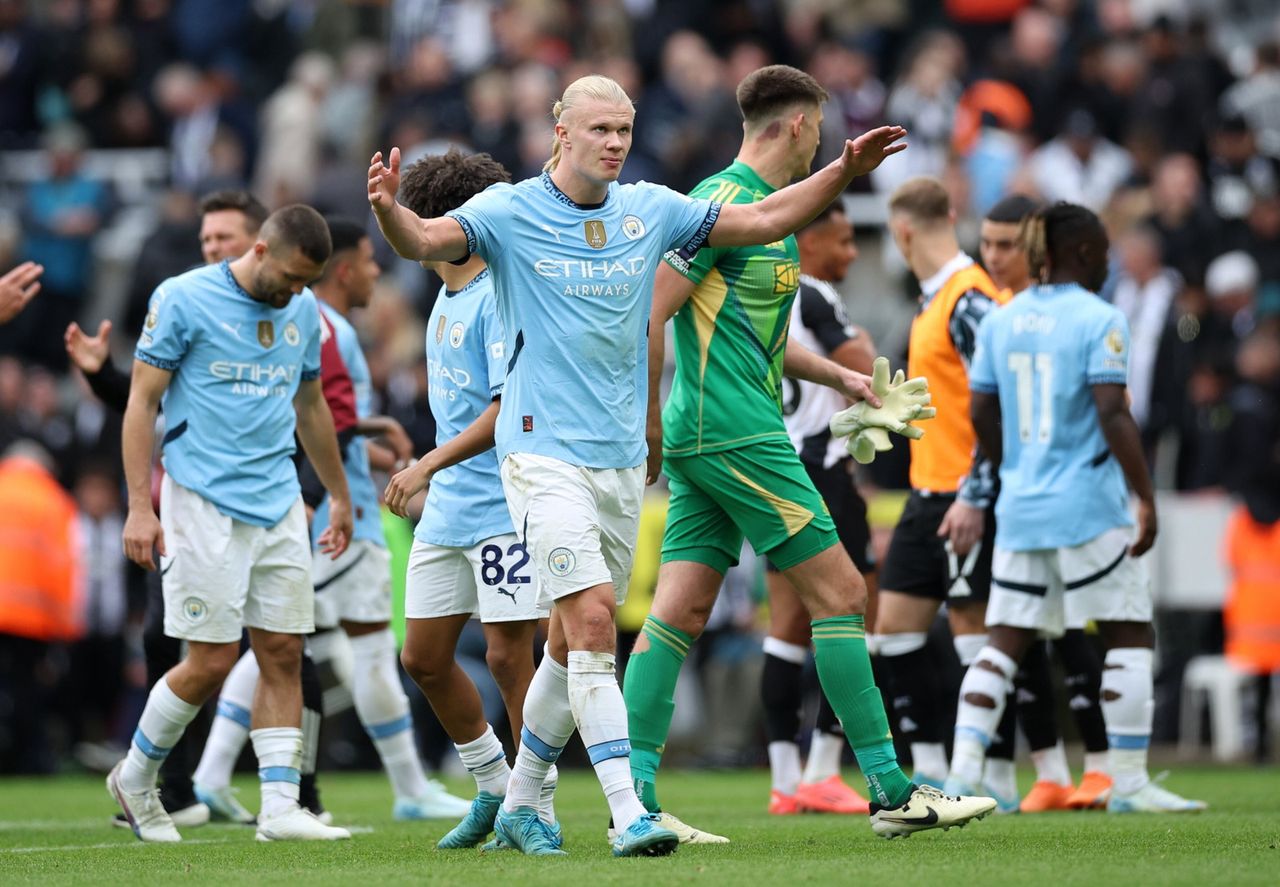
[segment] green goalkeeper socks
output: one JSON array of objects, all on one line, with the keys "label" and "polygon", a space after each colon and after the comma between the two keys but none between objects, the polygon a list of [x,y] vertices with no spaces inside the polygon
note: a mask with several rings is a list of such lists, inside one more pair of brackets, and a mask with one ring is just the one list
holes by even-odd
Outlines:
[{"label": "green goalkeeper socks", "polygon": [[822,687],[845,732],[869,787],[873,801],[885,807],[895,807],[905,802],[911,792],[911,782],[898,765],[892,739],[880,692],[875,684],[866,645],[863,615],[849,615],[816,620],[811,623],[817,670]]},{"label": "green goalkeeper socks", "polygon": [[640,634],[648,643],[647,649],[632,653],[625,672],[623,692],[628,714],[628,726],[632,748],[630,760],[633,780],[641,801],[649,812],[657,812],[659,808],[655,788],[656,776],[674,712],[674,692],[680,670],[694,638],[649,615],[646,619]]}]

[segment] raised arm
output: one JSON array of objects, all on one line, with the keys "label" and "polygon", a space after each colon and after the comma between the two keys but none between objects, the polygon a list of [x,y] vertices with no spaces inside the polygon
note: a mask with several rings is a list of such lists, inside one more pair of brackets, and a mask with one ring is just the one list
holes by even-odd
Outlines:
[{"label": "raised arm", "polygon": [[395,200],[400,178],[400,149],[394,146],[385,165],[381,151],[373,155],[368,173],[368,198],[376,220],[385,239],[401,257],[421,262],[440,261],[453,261],[466,258],[468,254],[467,238],[460,224],[451,218],[423,219]]},{"label": "raised arm", "polygon": [[155,439],[155,422],[162,396],[171,381],[172,373],[135,359],[132,379],[122,425],[122,455],[127,485],[128,511],[122,535],[124,552],[131,561],[147,569],[156,569],[153,552],[157,548],[162,556],[166,553],[161,525],[153,506],[151,488],[151,470]]},{"label": "raised arm", "polygon": [[906,135],[906,130],[897,126],[885,126],[870,131],[853,140],[846,140],[842,156],[801,181],[775,192],[762,201],[746,204],[725,204],[709,236],[711,246],[740,246],[770,243],[790,235],[814,218],[846,189],[853,178],[870,173],[887,157],[906,149],[907,143],[897,141]]},{"label": "raised arm", "polygon": [[297,432],[307,456],[330,496],[330,525],[319,537],[321,551],[336,558],[347,548],[353,531],[353,525],[349,491],[331,413],[323,395],[322,382],[317,378],[301,381],[293,403],[297,420]]},{"label": "raised arm", "polygon": [[1092,390],[1102,432],[1112,454],[1118,461],[1132,491],[1139,499],[1138,518],[1138,535],[1130,549],[1130,554],[1136,558],[1151,548],[1157,533],[1157,521],[1153,488],[1141,442],[1140,433],[1128,406],[1125,384],[1093,384]]},{"label": "raised arm", "polygon": [[648,330],[648,374],[649,378],[646,438],[648,449],[646,484],[655,483],[661,470],[663,439],[663,428],[661,410],[661,381],[665,364],[665,325],[685,304],[696,287],[696,283],[663,262],[659,266],[655,278],[653,301]]},{"label": "raised arm", "polygon": [[493,448],[495,444],[495,427],[500,408],[500,399],[495,399],[474,421],[448,442],[430,451],[414,464],[397,473],[390,481],[384,493],[384,499],[390,511],[402,517],[408,517],[408,506],[411,499],[420,492],[428,487],[434,474]]}]

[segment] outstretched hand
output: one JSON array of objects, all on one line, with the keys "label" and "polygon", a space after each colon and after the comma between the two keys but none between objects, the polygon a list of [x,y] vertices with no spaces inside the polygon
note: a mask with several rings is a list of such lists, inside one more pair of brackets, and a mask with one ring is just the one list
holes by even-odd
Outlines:
[{"label": "outstretched hand", "polygon": [[387,163],[383,163],[383,156],[381,151],[374,153],[368,173],[368,198],[373,211],[380,214],[390,211],[394,205],[400,179],[401,154],[399,147],[391,147]]},{"label": "outstretched hand", "polygon": [[110,354],[108,338],[112,328],[111,320],[102,320],[95,336],[90,336],[81,329],[77,323],[72,322],[64,332],[64,345],[70,359],[85,375],[92,375],[99,372]]},{"label": "outstretched hand", "polygon": [[900,126],[884,126],[869,131],[854,139],[846,140],[841,161],[849,178],[866,175],[879,166],[885,158],[907,149],[908,143],[898,141],[906,136],[906,129]]}]

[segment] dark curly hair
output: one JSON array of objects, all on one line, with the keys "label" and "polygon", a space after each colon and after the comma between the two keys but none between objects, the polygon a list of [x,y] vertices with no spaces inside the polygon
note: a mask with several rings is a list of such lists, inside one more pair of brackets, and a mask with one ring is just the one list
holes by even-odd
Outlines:
[{"label": "dark curly hair", "polygon": [[446,154],[423,157],[403,171],[397,197],[404,206],[423,218],[437,218],[460,206],[473,196],[498,182],[510,182],[510,173],[487,153],[465,154],[456,148],[451,148]]},{"label": "dark curly hair", "polygon": [[1095,293],[1101,288],[1106,278],[1109,241],[1105,228],[1097,215],[1085,207],[1065,202],[1059,202],[1039,210],[1025,219],[1020,230],[1020,240],[1027,254],[1033,279],[1045,280],[1049,271],[1059,271]]}]

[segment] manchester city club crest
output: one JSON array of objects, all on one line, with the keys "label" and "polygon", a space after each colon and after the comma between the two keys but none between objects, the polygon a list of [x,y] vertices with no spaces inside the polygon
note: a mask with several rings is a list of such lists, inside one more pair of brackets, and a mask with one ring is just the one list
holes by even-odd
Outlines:
[{"label": "manchester city club crest", "polygon": [[644,223],[640,218],[634,215],[628,215],[624,217],[622,225],[622,232],[625,237],[630,240],[637,240],[645,234],[646,230]]},{"label": "manchester city club crest", "polygon": [[184,614],[189,621],[193,623],[197,623],[202,621],[208,616],[208,609],[207,605],[201,598],[195,597],[188,597],[183,601],[182,608]]},{"label": "manchester city club crest", "polygon": [[450,328],[449,335],[449,344],[455,349],[461,348],[464,339],[465,327],[461,322],[457,322]]},{"label": "manchester city club crest", "polygon": [[1123,354],[1125,347],[1125,343],[1123,335],[1118,329],[1112,329],[1106,334],[1105,343],[1108,351],[1117,356]]},{"label": "manchester city club crest", "polygon": [[153,308],[146,316],[144,326],[146,330],[150,331],[155,329],[158,324],[158,317],[157,313]]},{"label": "manchester city club crest", "polygon": [[257,338],[261,346],[265,348],[270,348],[274,343],[274,326],[272,321],[268,320],[263,320],[258,322],[257,327]]},{"label": "manchester city club crest", "polygon": [[548,566],[552,573],[559,577],[566,577],[576,568],[576,558],[572,551],[563,547],[559,547],[552,550],[548,558]]},{"label": "manchester city club crest", "polygon": [[584,221],[584,235],[586,243],[594,249],[601,249],[607,244],[607,238],[603,221],[598,219]]},{"label": "manchester city club crest", "polygon": [[447,322],[447,318],[442,315],[439,318],[435,332],[435,342],[438,344],[442,343]]},{"label": "manchester city club crest", "polygon": [[297,346],[300,341],[300,332],[297,326],[291,321],[285,325],[283,336],[287,344],[291,346]]}]

